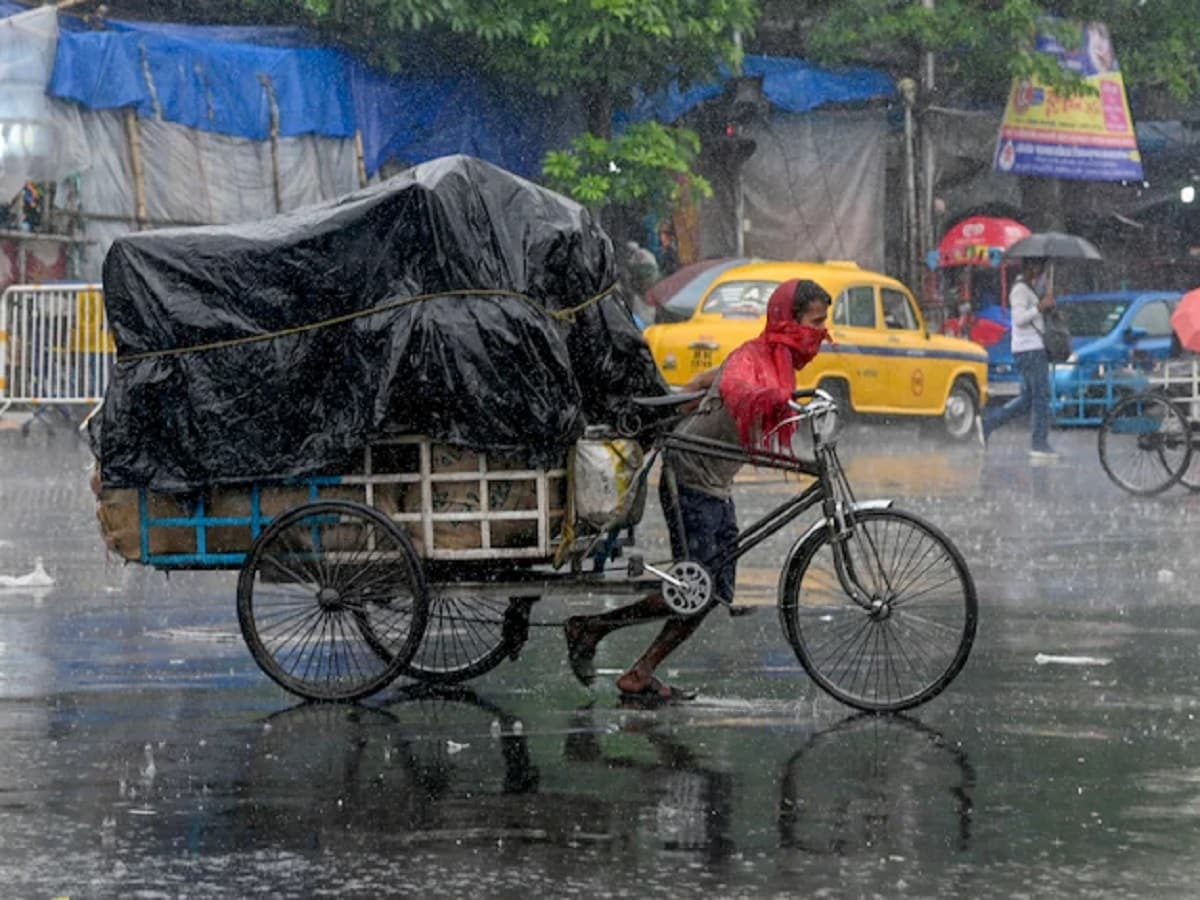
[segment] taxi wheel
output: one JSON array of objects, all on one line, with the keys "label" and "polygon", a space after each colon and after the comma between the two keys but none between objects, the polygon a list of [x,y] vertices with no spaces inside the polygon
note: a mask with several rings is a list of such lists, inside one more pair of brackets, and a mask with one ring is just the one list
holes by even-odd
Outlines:
[{"label": "taxi wheel", "polygon": [[948,396],[942,418],[942,428],[946,436],[953,441],[965,441],[974,435],[976,417],[979,415],[979,397],[974,385],[960,378],[953,385]]}]

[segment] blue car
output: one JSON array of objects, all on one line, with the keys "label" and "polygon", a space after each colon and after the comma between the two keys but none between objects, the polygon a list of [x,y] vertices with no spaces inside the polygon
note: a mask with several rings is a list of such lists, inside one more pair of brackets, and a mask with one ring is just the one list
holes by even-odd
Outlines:
[{"label": "blue car", "polygon": [[[1170,317],[1181,295],[1177,292],[1151,291],[1123,291],[1059,296],[1056,300],[1072,334],[1073,354],[1067,363],[1053,367],[1052,404],[1057,424],[1098,424],[1116,396],[1146,387],[1146,376],[1172,354],[1173,336]],[[1002,401],[1019,393],[1020,379],[1013,366],[1008,335],[989,348],[989,396]]]}]

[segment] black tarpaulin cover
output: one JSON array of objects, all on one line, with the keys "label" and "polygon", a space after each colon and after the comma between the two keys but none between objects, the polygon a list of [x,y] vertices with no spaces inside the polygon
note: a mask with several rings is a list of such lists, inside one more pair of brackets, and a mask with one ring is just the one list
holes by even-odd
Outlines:
[{"label": "black tarpaulin cover", "polygon": [[475,450],[512,452],[536,464],[558,460],[587,424],[614,423],[633,395],[664,394],[667,389],[639,332],[612,289],[617,276],[612,242],[583,206],[471,156],[433,160],[345,198],[255,223],[136,233],[116,240],[103,263],[105,299],[118,353],[100,415],[92,420],[91,439],[107,487],[147,486],[167,491],[334,469],[368,441],[388,433],[416,433]]}]

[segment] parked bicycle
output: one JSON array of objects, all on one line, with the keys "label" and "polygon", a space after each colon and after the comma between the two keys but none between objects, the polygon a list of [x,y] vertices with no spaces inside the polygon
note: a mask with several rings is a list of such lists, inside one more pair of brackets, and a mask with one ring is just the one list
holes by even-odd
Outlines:
[{"label": "parked bicycle", "polygon": [[1183,402],[1159,387],[1126,397],[1110,409],[1102,421],[1098,435],[1098,448],[1101,466],[1113,482],[1132,494],[1146,496],[1160,494],[1177,483],[1194,492],[1200,491],[1200,455],[1196,454],[1199,424],[1191,419]]}]

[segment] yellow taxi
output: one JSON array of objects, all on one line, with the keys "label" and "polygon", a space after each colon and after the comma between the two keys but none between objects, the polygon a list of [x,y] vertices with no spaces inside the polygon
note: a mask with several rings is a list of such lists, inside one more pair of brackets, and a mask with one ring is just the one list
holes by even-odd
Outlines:
[{"label": "yellow taxi", "polygon": [[981,346],[966,340],[928,333],[915,299],[899,281],[849,262],[752,262],[726,269],[712,281],[687,320],[650,326],[643,332],[660,370],[672,387],[682,387],[697,373],[722,363],[730,351],[762,332],[768,298],[779,284],[790,279],[809,279],[821,285],[834,300],[827,326],[834,341],[824,344],[818,357],[797,374],[797,388],[821,387],[832,394],[846,413],[936,418],[950,438],[961,441],[973,435],[976,419],[987,400],[987,353]]}]

